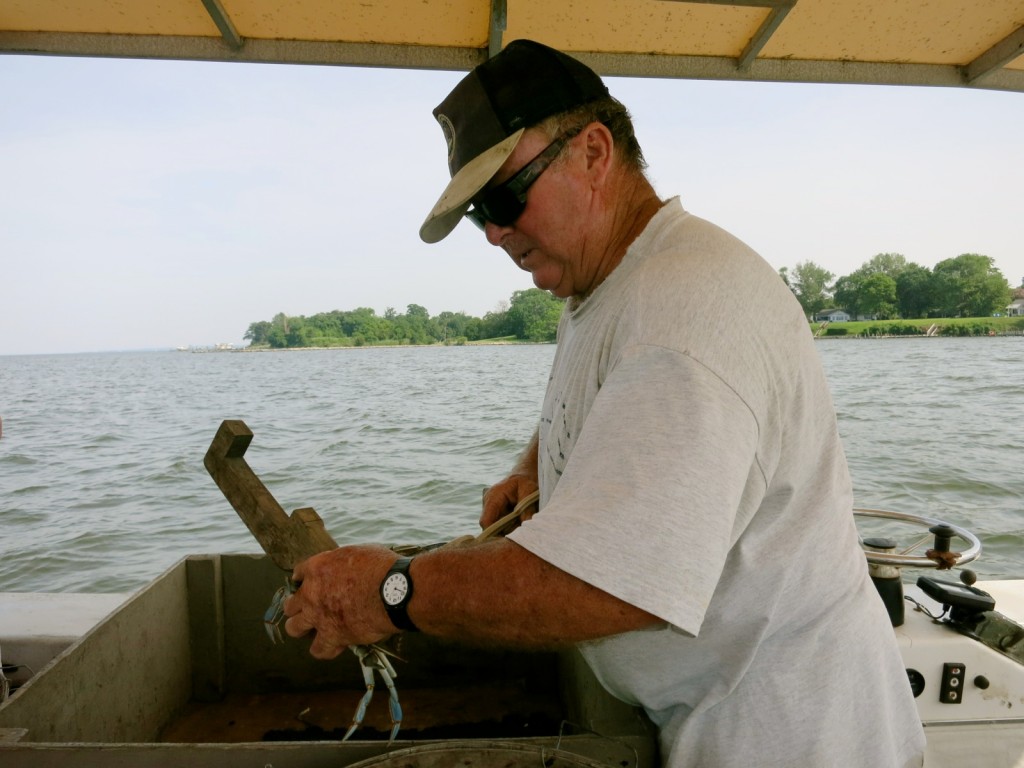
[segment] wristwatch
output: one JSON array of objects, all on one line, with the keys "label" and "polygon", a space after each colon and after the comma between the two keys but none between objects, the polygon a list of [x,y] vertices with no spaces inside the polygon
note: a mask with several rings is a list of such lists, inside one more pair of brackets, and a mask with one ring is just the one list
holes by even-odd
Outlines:
[{"label": "wristwatch", "polygon": [[380,588],[380,596],[391,622],[399,629],[409,631],[419,631],[408,615],[407,610],[408,605],[413,595],[413,585],[409,571],[412,558],[406,557],[400,557],[392,566],[381,583]]}]

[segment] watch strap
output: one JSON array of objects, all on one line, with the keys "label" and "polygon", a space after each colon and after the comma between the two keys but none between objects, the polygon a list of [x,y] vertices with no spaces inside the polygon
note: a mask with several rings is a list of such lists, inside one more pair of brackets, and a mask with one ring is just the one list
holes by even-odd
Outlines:
[{"label": "watch strap", "polygon": [[[413,595],[413,583],[409,570],[412,561],[412,557],[400,557],[389,570],[381,583],[381,599],[389,618],[396,628],[407,631],[418,632],[419,630],[409,617],[407,609]],[[397,605],[389,605],[383,598],[383,587],[389,576],[400,572],[405,577],[408,587],[405,597]]]}]

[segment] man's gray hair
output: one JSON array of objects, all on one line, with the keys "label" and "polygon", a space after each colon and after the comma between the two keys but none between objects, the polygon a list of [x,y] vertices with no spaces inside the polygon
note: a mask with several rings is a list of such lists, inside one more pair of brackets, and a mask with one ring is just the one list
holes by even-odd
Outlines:
[{"label": "man's gray hair", "polygon": [[615,98],[608,96],[542,121],[537,127],[545,132],[552,139],[566,133],[574,134],[592,122],[600,122],[608,128],[612,135],[616,150],[627,167],[642,175],[648,166],[635,135],[632,119],[626,107]]}]

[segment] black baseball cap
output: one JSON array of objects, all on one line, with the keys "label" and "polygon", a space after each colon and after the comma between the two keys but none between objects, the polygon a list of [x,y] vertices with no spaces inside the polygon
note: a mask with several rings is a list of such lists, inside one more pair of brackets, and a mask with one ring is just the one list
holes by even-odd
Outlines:
[{"label": "black baseball cap", "polygon": [[608,96],[608,90],[597,74],[577,60],[548,46],[529,40],[515,40],[496,56],[472,70],[433,112],[443,131],[448,147],[448,158],[451,180],[420,229],[420,238],[427,243],[439,242],[451,232],[468,209],[471,201],[496,173],[516,147],[525,130],[552,116]]}]

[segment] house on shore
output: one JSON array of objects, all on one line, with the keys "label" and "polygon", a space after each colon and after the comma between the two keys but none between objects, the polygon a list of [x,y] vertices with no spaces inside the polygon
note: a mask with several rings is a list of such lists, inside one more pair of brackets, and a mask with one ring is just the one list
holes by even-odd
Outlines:
[{"label": "house on shore", "polygon": [[851,316],[842,309],[834,308],[823,310],[815,314],[814,318],[815,322],[847,322],[851,320]]},{"label": "house on shore", "polygon": [[1015,289],[1014,290],[1012,295],[1013,299],[1010,304],[1006,307],[1006,315],[1010,317],[1024,316],[1024,287]]}]

